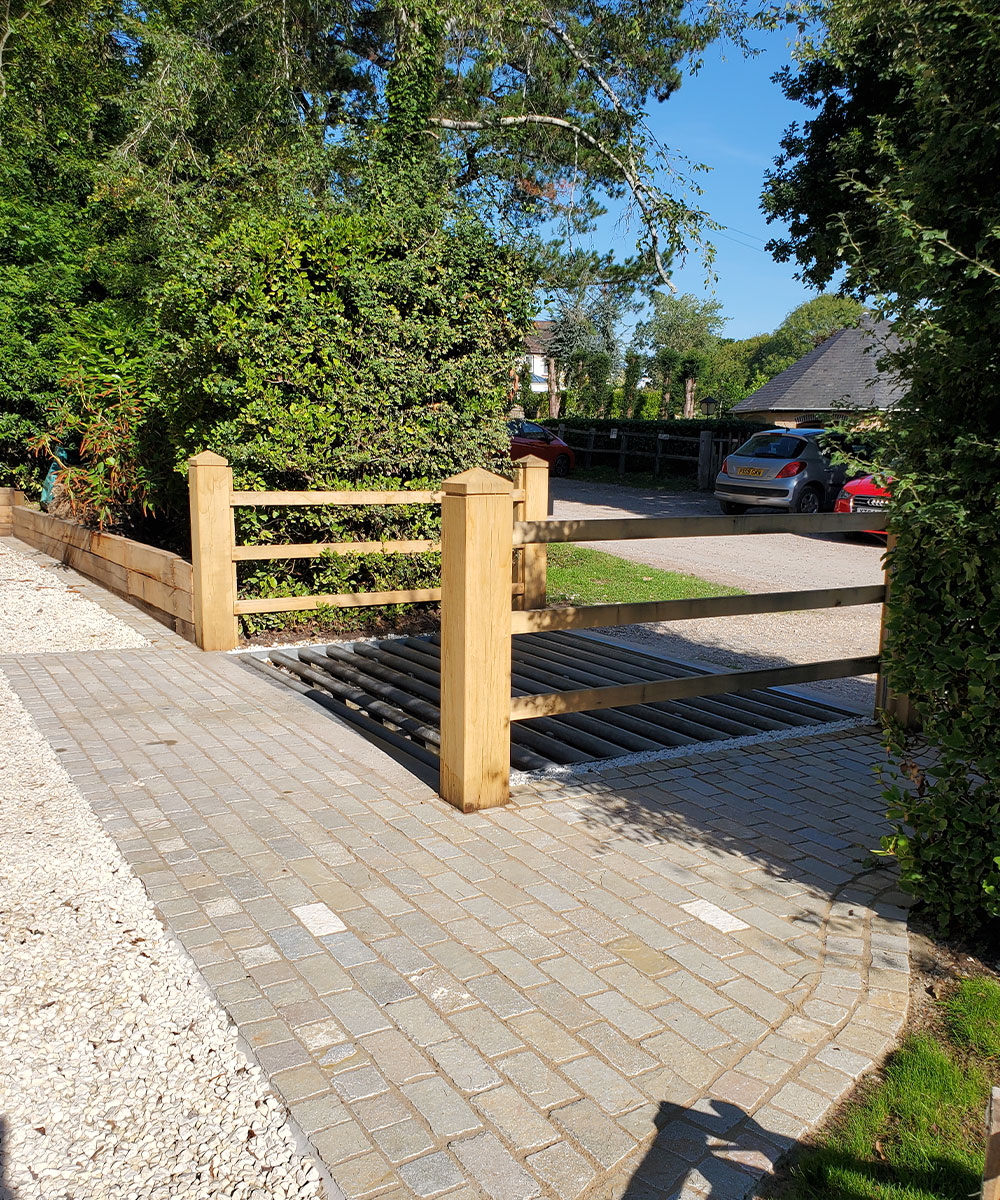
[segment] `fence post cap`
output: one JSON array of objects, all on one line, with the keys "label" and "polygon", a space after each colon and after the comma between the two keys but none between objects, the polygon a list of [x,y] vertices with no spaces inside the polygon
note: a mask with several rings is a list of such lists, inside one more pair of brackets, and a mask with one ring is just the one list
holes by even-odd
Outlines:
[{"label": "fence post cap", "polygon": [[548,469],[549,465],[546,460],[537,455],[530,455],[517,459],[515,465],[519,467],[540,468]]},{"label": "fence post cap", "polygon": [[442,485],[443,493],[451,495],[481,495],[510,493],[514,488],[509,480],[480,468],[472,468],[444,481]]},{"label": "fence post cap", "polygon": [[204,466],[209,465],[228,466],[228,460],[225,458],[213,452],[206,450],[188,459],[188,466]]}]

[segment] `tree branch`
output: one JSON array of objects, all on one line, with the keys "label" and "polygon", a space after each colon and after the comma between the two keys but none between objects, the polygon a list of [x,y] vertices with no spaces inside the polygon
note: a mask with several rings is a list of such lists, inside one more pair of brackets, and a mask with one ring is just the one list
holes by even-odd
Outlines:
[{"label": "tree branch", "polygon": [[673,293],[677,287],[671,282],[660,248],[660,236],[655,217],[656,191],[645,183],[634,168],[630,167],[609,147],[582,127],[563,118],[540,114],[522,114],[497,118],[497,122],[430,117],[431,123],[445,129],[457,131],[483,131],[493,128],[508,128],[533,124],[551,126],[566,130],[584,141],[615,166],[628,186],[642,213],[650,239],[650,245],[659,277]]}]

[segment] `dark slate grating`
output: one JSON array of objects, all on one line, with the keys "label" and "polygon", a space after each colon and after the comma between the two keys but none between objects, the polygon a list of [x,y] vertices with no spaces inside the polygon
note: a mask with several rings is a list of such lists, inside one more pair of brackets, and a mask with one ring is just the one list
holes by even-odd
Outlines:
[{"label": "dark slate grating", "polygon": [[[563,765],[613,759],[632,754],[827,724],[856,717],[856,713],[781,688],[759,690],[533,719],[512,724],[511,768],[528,771]],[[404,757],[424,775],[436,768],[439,739],[440,646],[437,637],[408,637],[373,642],[270,650],[266,657],[243,655],[246,664],[319,703],[398,757]],[[549,632],[514,636],[512,640],[512,692],[521,695],[708,674],[692,666],[656,658],[631,647],[575,632]]]}]

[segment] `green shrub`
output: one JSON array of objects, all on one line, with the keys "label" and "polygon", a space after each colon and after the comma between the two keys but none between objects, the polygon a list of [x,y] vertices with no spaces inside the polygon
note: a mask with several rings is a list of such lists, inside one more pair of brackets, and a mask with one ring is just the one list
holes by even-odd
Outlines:
[{"label": "green shrub", "polygon": [[[510,402],[510,370],[530,322],[530,296],[521,262],[496,244],[474,218],[415,203],[365,214],[307,214],[236,222],[198,253],[165,288],[160,320],[163,349],[156,377],[160,410],[179,488],[189,455],[209,449],[230,459],[237,489],[434,488],[449,475],[475,465],[510,468],[505,414]],[[241,541],[279,542],[434,537],[439,518],[436,507],[240,510],[237,529]],[[254,594],[275,595],[434,586],[439,568],[437,557],[367,556],[241,566],[240,587]]]}]

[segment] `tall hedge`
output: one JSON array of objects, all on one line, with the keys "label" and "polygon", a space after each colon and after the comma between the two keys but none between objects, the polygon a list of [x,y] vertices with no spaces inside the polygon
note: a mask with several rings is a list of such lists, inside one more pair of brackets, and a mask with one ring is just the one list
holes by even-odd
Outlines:
[{"label": "tall hedge", "polygon": [[[511,389],[511,369],[530,323],[530,293],[521,260],[499,247],[474,218],[415,204],[366,214],[313,213],[238,221],[198,252],[166,287],[160,314],[162,348],[156,376],[157,415],[174,462],[174,491],[182,485],[187,456],[208,448],[231,460],[238,489],[434,488],[448,475],[475,465],[509,467],[509,442],[504,420]],[[242,584],[257,594],[271,595],[427,586],[437,579],[438,557],[370,556],[246,564]],[[256,541],[370,540],[433,535],[438,519],[436,508],[244,510],[239,517],[239,536]]]}]

